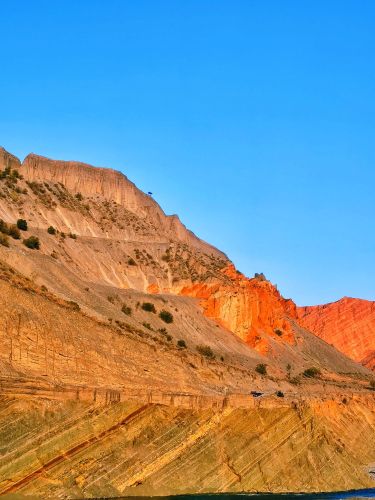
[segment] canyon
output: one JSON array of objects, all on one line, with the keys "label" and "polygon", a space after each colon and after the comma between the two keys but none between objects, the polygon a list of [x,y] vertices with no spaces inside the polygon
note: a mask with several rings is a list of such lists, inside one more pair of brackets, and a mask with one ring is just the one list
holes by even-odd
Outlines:
[{"label": "canyon", "polygon": [[[263,274],[245,277],[224,253],[197,237],[175,215],[167,216],[152,197],[142,192],[120,172],[76,162],[58,161],[32,154],[22,161],[0,148],[0,218],[2,222],[0,253],[0,434],[0,495],[22,494],[44,498],[91,498],[205,492],[274,491],[326,491],[374,486],[368,467],[374,462],[375,394],[371,387],[374,364],[374,304],[347,298],[337,304],[302,308],[283,296]],[[37,247],[26,246],[31,236],[38,239]],[[252,392],[260,392],[262,397],[254,399]]]}]

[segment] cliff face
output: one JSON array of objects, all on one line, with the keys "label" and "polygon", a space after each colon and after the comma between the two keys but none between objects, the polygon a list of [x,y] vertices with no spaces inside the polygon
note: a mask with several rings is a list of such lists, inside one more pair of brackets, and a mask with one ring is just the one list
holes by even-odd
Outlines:
[{"label": "cliff face", "polygon": [[21,165],[21,163],[19,159],[5,150],[4,148],[0,147],[0,169],[4,169],[8,168],[15,169],[19,169]]},{"label": "cliff face", "polygon": [[224,256],[217,249],[199,239],[181,223],[177,215],[166,216],[160,207],[152,198],[141,191],[121,173],[111,169],[94,167],[80,162],[52,160],[35,154],[30,154],[25,158],[20,171],[27,181],[39,183],[50,183],[54,185],[62,185],[73,195],[79,194],[94,200],[98,198],[110,201],[147,222],[152,222],[154,237],[163,237],[172,238],[216,255]]},{"label": "cliff face", "polygon": [[297,312],[300,323],[304,326],[348,356],[357,361],[374,370],[375,368],[375,302],[346,297],[336,302],[318,306],[298,307]]},{"label": "cliff face", "polygon": [[204,311],[207,316],[214,319],[227,329],[234,332],[251,346],[260,352],[264,353],[268,351],[270,337],[294,345],[295,338],[290,320],[296,318],[296,306],[291,300],[285,300],[270,282],[256,278],[250,279],[237,272],[232,264],[222,270],[223,275],[228,279],[223,283],[199,283],[183,287],[179,292],[183,295],[199,298]]}]

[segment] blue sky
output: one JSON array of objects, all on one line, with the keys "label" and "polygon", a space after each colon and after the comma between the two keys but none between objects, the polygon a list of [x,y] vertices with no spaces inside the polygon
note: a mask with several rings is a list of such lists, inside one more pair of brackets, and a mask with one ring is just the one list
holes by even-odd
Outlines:
[{"label": "blue sky", "polygon": [[227,0],[100,0],[29,1],[1,0],[0,145],[22,158],[31,151],[58,159],[74,159],[121,170],[143,190],[152,192],[167,213],[178,213],[184,223],[201,237],[223,249],[243,273],[264,272],[284,294],[302,305],[333,301],[345,295],[375,300],[375,192],[375,29],[375,3],[371,1]]}]

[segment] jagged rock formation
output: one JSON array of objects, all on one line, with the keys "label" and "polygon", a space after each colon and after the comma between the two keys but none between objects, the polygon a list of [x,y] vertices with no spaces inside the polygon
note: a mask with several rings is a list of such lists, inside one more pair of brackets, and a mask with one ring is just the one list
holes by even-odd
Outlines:
[{"label": "jagged rock formation", "polygon": [[297,308],[300,323],[304,326],[348,356],[371,369],[375,370],[375,302],[347,297],[343,297],[340,301],[318,306],[302,307]]},{"label": "jagged rock formation", "polygon": [[[341,489],[371,485],[363,466],[375,461],[371,442],[375,407],[373,394],[369,389],[370,372],[303,327],[305,323],[292,300],[284,299],[273,284],[261,276],[251,279],[240,274],[225,255],[187,230],[176,216],[166,216],[158,204],[118,172],[74,162],[59,162],[31,154],[22,162],[0,148],[0,217],[6,224],[1,224],[0,274],[0,494],[16,492],[63,498],[210,491],[301,491]],[[27,220],[28,229],[19,234],[8,230],[19,218]],[[40,250],[30,249],[21,240],[32,235],[39,238]],[[308,368],[319,367],[322,376],[312,380],[302,374]],[[350,428],[361,423],[363,432],[355,442]],[[267,396],[258,402],[249,392],[261,391]],[[265,364],[267,374],[256,370]]]}]

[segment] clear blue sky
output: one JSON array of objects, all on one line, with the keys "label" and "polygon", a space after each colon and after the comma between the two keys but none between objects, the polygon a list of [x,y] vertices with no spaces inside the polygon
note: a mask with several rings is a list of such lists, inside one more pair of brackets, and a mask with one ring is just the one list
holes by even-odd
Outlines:
[{"label": "clear blue sky", "polygon": [[0,63],[0,144],[22,158],[30,151],[60,159],[74,159],[121,170],[143,190],[151,190],[167,213],[177,213],[195,233],[225,251],[243,273],[264,272],[285,295],[302,305],[332,301],[346,295],[375,300],[375,1],[207,0],[71,0],[37,1],[0,0],[1,26]]}]

